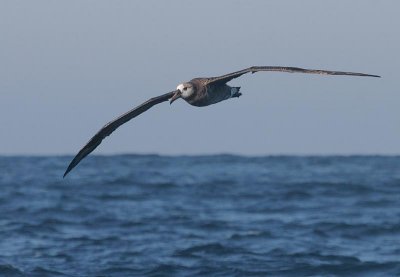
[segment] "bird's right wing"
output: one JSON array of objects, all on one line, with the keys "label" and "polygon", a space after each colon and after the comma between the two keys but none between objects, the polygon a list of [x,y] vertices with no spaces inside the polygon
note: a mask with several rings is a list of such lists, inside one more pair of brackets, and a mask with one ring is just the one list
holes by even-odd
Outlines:
[{"label": "bird's right wing", "polygon": [[147,101],[124,114],[112,121],[108,123],[96,133],[82,149],[78,153],[71,162],[68,167],[63,176],[64,177],[84,158],[94,150],[102,141],[102,140],[108,136],[120,126],[151,108],[153,106],[162,102],[167,101],[174,95],[175,91],[173,91],[168,93],[152,98]]}]

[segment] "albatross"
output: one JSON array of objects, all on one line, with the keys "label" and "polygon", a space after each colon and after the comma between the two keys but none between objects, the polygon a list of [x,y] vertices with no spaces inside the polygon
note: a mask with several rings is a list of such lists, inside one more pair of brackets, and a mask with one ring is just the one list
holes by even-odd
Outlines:
[{"label": "albatross", "polygon": [[232,98],[237,98],[241,96],[240,87],[232,87],[226,84],[230,81],[247,73],[253,73],[261,71],[314,74],[331,75],[364,76],[362,77],[381,77],[376,75],[352,72],[335,71],[312,69],[307,69],[296,67],[270,66],[253,66],[248,68],[220,76],[216,77],[209,77],[195,78],[187,82],[182,83],[177,86],[176,90],[152,98],[115,119],[111,121],[101,128],[77,154],[70,163],[63,176],[63,178],[87,156],[99,146],[102,141],[120,126],[125,123],[143,113],[155,105],[168,101],[172,104],[177,99],[181,98],[191,105],[199,107],[207,106],[213,104]]}]

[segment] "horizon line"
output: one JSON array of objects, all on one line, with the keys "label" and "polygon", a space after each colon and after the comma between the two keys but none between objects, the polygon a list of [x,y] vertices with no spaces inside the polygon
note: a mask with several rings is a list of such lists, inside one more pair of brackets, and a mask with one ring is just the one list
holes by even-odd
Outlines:
[{"label": "horizon line", "polygon": [[[391,157],[396,157],[400,156],[400,153],[356,153],[358,152],[350,153],[267,153],[257,154],[231,153],[227,152],[211,153],[177,153],[173,154],[159,153],[149,152],[145,153],[135,152],[122,152],[120,153],[104,153],[92,154],[91,156],[103,157],[122,156],[149,156],[172,157],[194,157],[217,156],[226,156],[249,157],[315,157],[364,157],[368,156],[370,157],[374,156]],[[32,153],[0,153],[0,157],[72,157],[76,154],[68,154],[64,153],[56,154]]]}]

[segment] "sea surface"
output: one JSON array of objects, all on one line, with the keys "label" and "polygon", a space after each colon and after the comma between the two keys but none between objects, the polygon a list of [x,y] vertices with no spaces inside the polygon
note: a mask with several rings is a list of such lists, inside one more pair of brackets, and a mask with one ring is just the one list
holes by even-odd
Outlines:
[{"label": "sea surface", "polygon": [[229,155],[191,156],[128,155],[94,156],[87,158],[63,180],[62,175],[72,157],[0,157],[0,276],[269,276],[400,276],[400,157],[378,156],[342,156],[310,157],[282,156],[248,157]]}]

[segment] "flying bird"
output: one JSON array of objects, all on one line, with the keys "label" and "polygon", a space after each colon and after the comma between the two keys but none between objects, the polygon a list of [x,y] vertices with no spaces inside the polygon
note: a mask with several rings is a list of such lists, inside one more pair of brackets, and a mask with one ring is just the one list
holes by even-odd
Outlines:
[{"label": "flying bird", "polygon": [[241,96],[240,87],[232,87],[226,84],[230,81],[247,73],[253,73],[261,71],[286,72],[289,73],[306,73],[311,74],[334,75],[360,76],[371,77],[379,77],[381,76],[368,74],[351,72],[333,71],[324,70],[306,69],[295,67],[269,66],[255,66],[217,77],[211,77],[195,78],[187,82],[182,83],[177,86],[176,90],[151,98],[145,102],[129,111],[119,117],[108,123],[96,133],[82,149],[78,153],[73,159],[66,170],[63,176],[64,177],[84,158],[100,145],[103,139],[108,136],[120,126],[125,123],[146,111],[155,105],[169,100],[170,104],[181,98],[191,105],[199,107],[211,105],[231,98],[237,98]]}]

